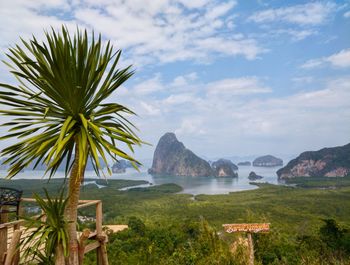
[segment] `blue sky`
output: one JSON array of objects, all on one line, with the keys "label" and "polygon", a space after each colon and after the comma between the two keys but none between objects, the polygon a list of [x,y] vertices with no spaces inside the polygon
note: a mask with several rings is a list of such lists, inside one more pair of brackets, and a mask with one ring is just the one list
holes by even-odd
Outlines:
[{"label": "blue sky", "polygon": [[[125,104],[138,113],[139,117],[134,119],[140,130],[140,137],[155,145],[137,150],[138,158],[151,158],[159,136],[169,131],[175,132],[188,148],[205,157],[225,157],[254,154],[297,154],[306,150],[315,150],[328,146],[344,145],[350,140],[350,1],[276,1],[152,0],[13,0],[0,2],[0,58],[4,60],[4,53],[8,47],[19,42],[19,36],[29,38],[31,34],[42,37],[43,29],[58,28],[63,23],[73,32],[77,24],[82,28],[93,29],[107,40],[111,40],[116,48],[123,48],[123,65],[134,64],[135,74],[111,99]],[[0,65],[0,80],[12,82],[5,66]]]}]

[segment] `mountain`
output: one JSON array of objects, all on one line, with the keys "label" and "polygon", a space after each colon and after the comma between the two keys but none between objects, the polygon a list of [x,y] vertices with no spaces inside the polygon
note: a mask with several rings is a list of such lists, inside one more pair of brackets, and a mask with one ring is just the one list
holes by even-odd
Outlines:
[{"label": "mountain", "polygon": [[292,160],[284,167],[278,170],[277,174],[280,179],[286,179],[296,177],[333,177],[337,176],[342,177],[346,176],[350,174],[350,142],[349,144],[342,146],[330,148],[324,148],[320,150],[316,151],[310,151],[304,152],[296,158]]},{"label": "mountain", "polygon": [[185,147],[183,143],[178,141],[174,133],[167,133],[161,137],[156,147],[154,154],[152,166],[148,171],[151,174],[157,175],[158,174],[178,176],[212,176],[213,174],[212,170],[208,162],[204,160],[196,155],[191,151]]},{"label": "mountain", "polygon": [[282,166],[283,164],[283,160],[275,157],[271,155],[265,155],[267,156],[263,156],[256,158],[253,162],[253,166],[260,167],[269,167]]},{"label": "mountain", "polygon": [[249,161],[243,161],[245,162],[240,162],[236,165],[241,166],[251,166],[251,162]]},{"label": "mountain", "polygon": [[131,168],[133,167],[130,161],[129,161],[122,159],[117,162],[113,164],[112,168],[112,172],[115,173],[124,173],[126,172],[126,168]]},{"label": "mountain", "polygon": [[263,176],[258,175],[253,171],[252,170],[249,174],[248,179],[251,180],[258,180],[263,178]]},{"label": "mountain", "polygon": [[239,170],[238,169],[238,167],[233,163],[229,160],[225,159],[220,159],[217,161],[212,163],[212,168],[216,177],[238,177],[238,175],[235,171]]}]

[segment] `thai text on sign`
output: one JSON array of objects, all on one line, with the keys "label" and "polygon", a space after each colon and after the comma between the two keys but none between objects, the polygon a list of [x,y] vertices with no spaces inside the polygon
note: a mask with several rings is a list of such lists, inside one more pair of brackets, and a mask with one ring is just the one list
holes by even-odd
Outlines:
[{"label": "thai text on sign", "polygon": [[224,224],[223,226],[225,231],[229,233],[238,232],[248,232],[252,233],[267,232],[270,230],[270,223],[244,223],[242,224]]}]

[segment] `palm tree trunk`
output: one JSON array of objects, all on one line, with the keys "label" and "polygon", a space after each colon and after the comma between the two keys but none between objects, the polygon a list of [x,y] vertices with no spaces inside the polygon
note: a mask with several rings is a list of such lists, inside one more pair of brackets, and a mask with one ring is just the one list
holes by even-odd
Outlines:
[{"label": "palm tree trunk", "polygon": [[76,141],[75,156],[74,161],[71,172],[69,180],[68,200],[66,210],[66,216],[68,220],[68,225],[69,247],[69,252],[68,265],[79,265],[79,260],[78,251],[79,247],[77,237],[77,207],[79,202],[80,190],[80,185],[84,175],[85,169],[85,165],[81,167],[81,171],[79,173],[79,155],[78,144]]},{"label": "palm tree trunk", "polygon": [[55,265],[65,265],[65,260],[64,255],[63,248],[61,244],[60,244],[56,247],[55,260]]}]

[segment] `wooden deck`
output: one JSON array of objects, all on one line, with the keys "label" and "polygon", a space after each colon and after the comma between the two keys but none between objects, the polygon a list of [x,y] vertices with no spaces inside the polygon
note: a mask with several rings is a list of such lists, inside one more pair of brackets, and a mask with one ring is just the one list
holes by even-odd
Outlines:
[{"label": "wooden deck", "polygon": [[[20,262],[22,255],[25,250],[22,246],[18,251],[17,247],[18,243],[28,237],[34,229],[28,229],[25,226],[25,220],[22,219],[14,221],[0,224],[0,265],[11,265],[26,264],[23,260]],[[106,246],[108,239],[107,235],[103,231],[103,223],[102,202],[99,200],[80,200],[79,202],[78,209],[95,206],[95,231],[85,231],[85,236],[87,232],[86,244],[83,248],[83,253],[87,253],[95,250],[96,252],[98,265],[108,265],[108,260]],[[120,231],[128,227],[124,225],[111,225],[106,227],[114,232]],[[35,200],[31,198],[23,198],[22,202],[35,202]],[[83,232],[78,232],[78,240],[80,240]],[[7,220],[7,216],[1,216],[3,220]]]},{"label": "wooden deck", "polygon": [[104,228],[108,229],[115,233],[123,230],[128,229],[128,225],[105,225]]}]

